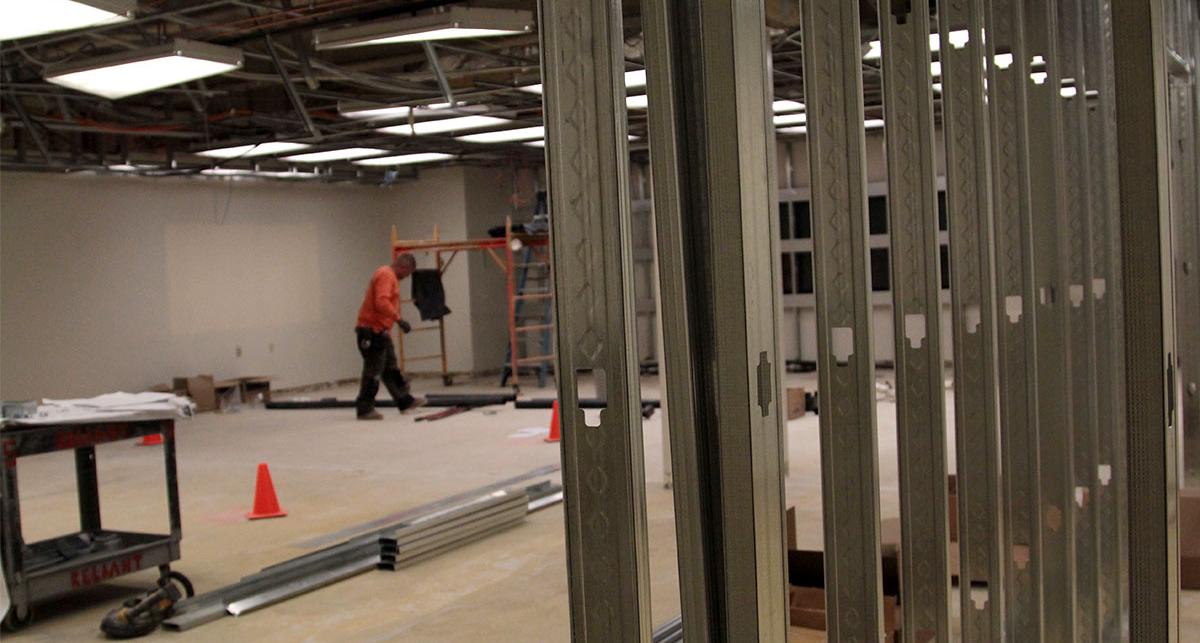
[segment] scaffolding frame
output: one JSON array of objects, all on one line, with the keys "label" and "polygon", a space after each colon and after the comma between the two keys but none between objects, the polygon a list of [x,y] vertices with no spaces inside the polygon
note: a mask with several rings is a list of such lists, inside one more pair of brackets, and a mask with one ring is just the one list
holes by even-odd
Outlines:
[{"label": "scaffolding frame", "polygon": [[[519,365],[530,360],[553,361],[554,355],[520,358],[518,350],[519,334],[525,330],[517,326],[516,313],[516,300],[521,296],[516,291],[516,267],[514,241],[519,247],[549,248],[549,235],[514,233],[511,216],[505,218],[505,237],[451,240],[442,239],[437,224],[433,229],[432,239],[400,240],[396,226],[391,228],[391,256],[393,260],[402,253],[421,254],[432,254],[439,274],[444,275],[460,252],[484,252],[505,275],[508,312],[508,336],[512,357],[512,386],[519,389]],[[453,375],[449,369],[444,316],[432,324],[413,326],[410,332],[438,332],[440,352],[414,356],[407,355],[403,333],[398,333],[396,343],[400,370],[406,372],[408,363],[414,362],[440,360],[440,371],[444,386],[453,386]],[[400,306],[414,305],[414,299],[401,296]],[[552,292],[546,297],[553,298]]]}]

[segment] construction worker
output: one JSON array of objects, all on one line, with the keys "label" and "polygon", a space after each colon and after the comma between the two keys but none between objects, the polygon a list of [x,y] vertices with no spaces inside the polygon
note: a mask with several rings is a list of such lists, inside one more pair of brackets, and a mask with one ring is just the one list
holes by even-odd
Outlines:
[{"label": "construction worker", "polygon": [[361,420],[379,420],[384,417],[375,409],[375,400],[381,379],[401,412],[423,406],[427,400],[411,396],[408,382],[399,368],[394,345],[389,332],[393,324],[398,324],[403,332],[408,333],[412,327],[399,316],[399,281],[410,276],[416,270],[416,261],[412,254],[402,253],[395,258],[391,265],[380,266],[373,274],[358,315],[356,330],[358,348],[363,360],[363,370],[356,404],[357,418]]}]

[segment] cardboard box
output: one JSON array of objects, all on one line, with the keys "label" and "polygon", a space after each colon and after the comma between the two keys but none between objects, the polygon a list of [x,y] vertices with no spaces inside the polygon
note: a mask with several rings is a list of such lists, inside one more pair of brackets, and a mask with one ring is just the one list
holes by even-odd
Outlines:
[{"label": "cardboard box", "polygon": [[196,412],[207,412],[215,410],[217,406],[216,392],[214,385],[214,379],[212,375],[199,375],[188,377],[177,377],[173,379],[173,388],[177,391],[184,391],[196,406]]},{"label": "cardboard box", "polygon": [[803,417],[806,413],[806,396],[805,389],[801,387],[788,387],[786,390],[787,412],[787,420],[791,420]]},{"label": "cardboard box", "polygon": [[213,386],[216,401],[217,409],[221,411],[226,411],[234,408],[240,405],[242,401],[241,382],[238,380],[222,380],[214,382]]},{"label": "cardboard box", "polygon": [[271,402],[271,378],[268,376],[250,376],[238,378],[241,384],[241,392],[243,404],[254,405],[261,401],[263,404]]},{"label": "cardboard box", "polygon": [[1184,488],[1179,491],[1179,535],[1180,569],[1180,584],[1183,589],[1200,590],[1200,488]]},{"label": "cardboard box", "polygon": [[[807,550],[789,550],[788,556],[789,610],[792,625],[809,629],[825,630],[824,584],[824,552]],[[884,602],[884,623],[888,643],[897,640],[899,632],[898,596],[900,591],[898,546],[884,546],[881,561],[882,567]]]}]

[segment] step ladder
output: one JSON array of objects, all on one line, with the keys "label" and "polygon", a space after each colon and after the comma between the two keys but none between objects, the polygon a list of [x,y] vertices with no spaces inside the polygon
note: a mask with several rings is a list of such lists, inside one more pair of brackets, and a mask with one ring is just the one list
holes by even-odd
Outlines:
[{"label": "step ladder", "polygon": [[510,241],[508,249],[511,265],[509,289],[509,345],[501,378],[501,386],[511,385],[514,389],[519,388],[521,371],[535,370],[539,387],[545,387],[553,360],[554,302],[548,246],[522,245],[518,252]]}]

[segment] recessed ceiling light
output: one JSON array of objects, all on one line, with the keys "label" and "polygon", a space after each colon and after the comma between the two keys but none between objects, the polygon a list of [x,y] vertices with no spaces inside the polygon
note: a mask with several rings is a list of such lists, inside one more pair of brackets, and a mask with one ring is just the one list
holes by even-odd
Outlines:
[{"label": "recessed ceiling light", "polygon": [[137,0],[4,0],[0,5],[0,40],[11,40],[44,34],[128,21],[137,9]]},{"label": "recessed ceiling light", "polygon": [[319,29],[313,33],[313,42],[317,50],[374,45],[417,42],[452,39],[492,37],[534,32],[534,22],[532,13],[527,11],[453,6],[446,9],[427,14],[385,21],[372,21],[362,25],[341,28]]},{"label": "recessed ceiling light", "polygon": [[350,160],[385,154],[387,150],[372,148],[366,148],[352,147],[315,152],[285,157],[281,160],[294,162],[309,163],[317,163],[341,160]]},{"label": "recessed ceiling light", "polygon": [[287,153],[311,147],[310,145],[301,143],[272,141],[258,144],[252,144],[213,149],[196,152],[197,155],[220,159],[243,158]]},{"label": "recessed ceiling light", "polygon": [[527,141],[544,137],[544,127],[540,126],[530,127],[479,133],[456,137],[456,140],[477,143],[493,143]]},{"label": "recessed ceiling light", "polygon": [[182,39],[177,39],[164,45],[92,58],[79,62],[48,66],[45,71],[45,79],[52,83],[111,99],[117,99],[235,70],[243,66],[242,50]]},{"label": "recessed ceiling light", "polygon": [[485,128],[511,124],[511,120],[478,115],[418,122],[381,128],[376,131],[383,133],[401,135],[417,135],[436,134]]},{"label": "recessed ceiling light", "polygon": [[366,166],[387,166],[406,165],[441,161],[453,159],[455,156],[451,154],[437,153],[417,153],[413,154],[398,155],[354,161],[355,164]]}]

